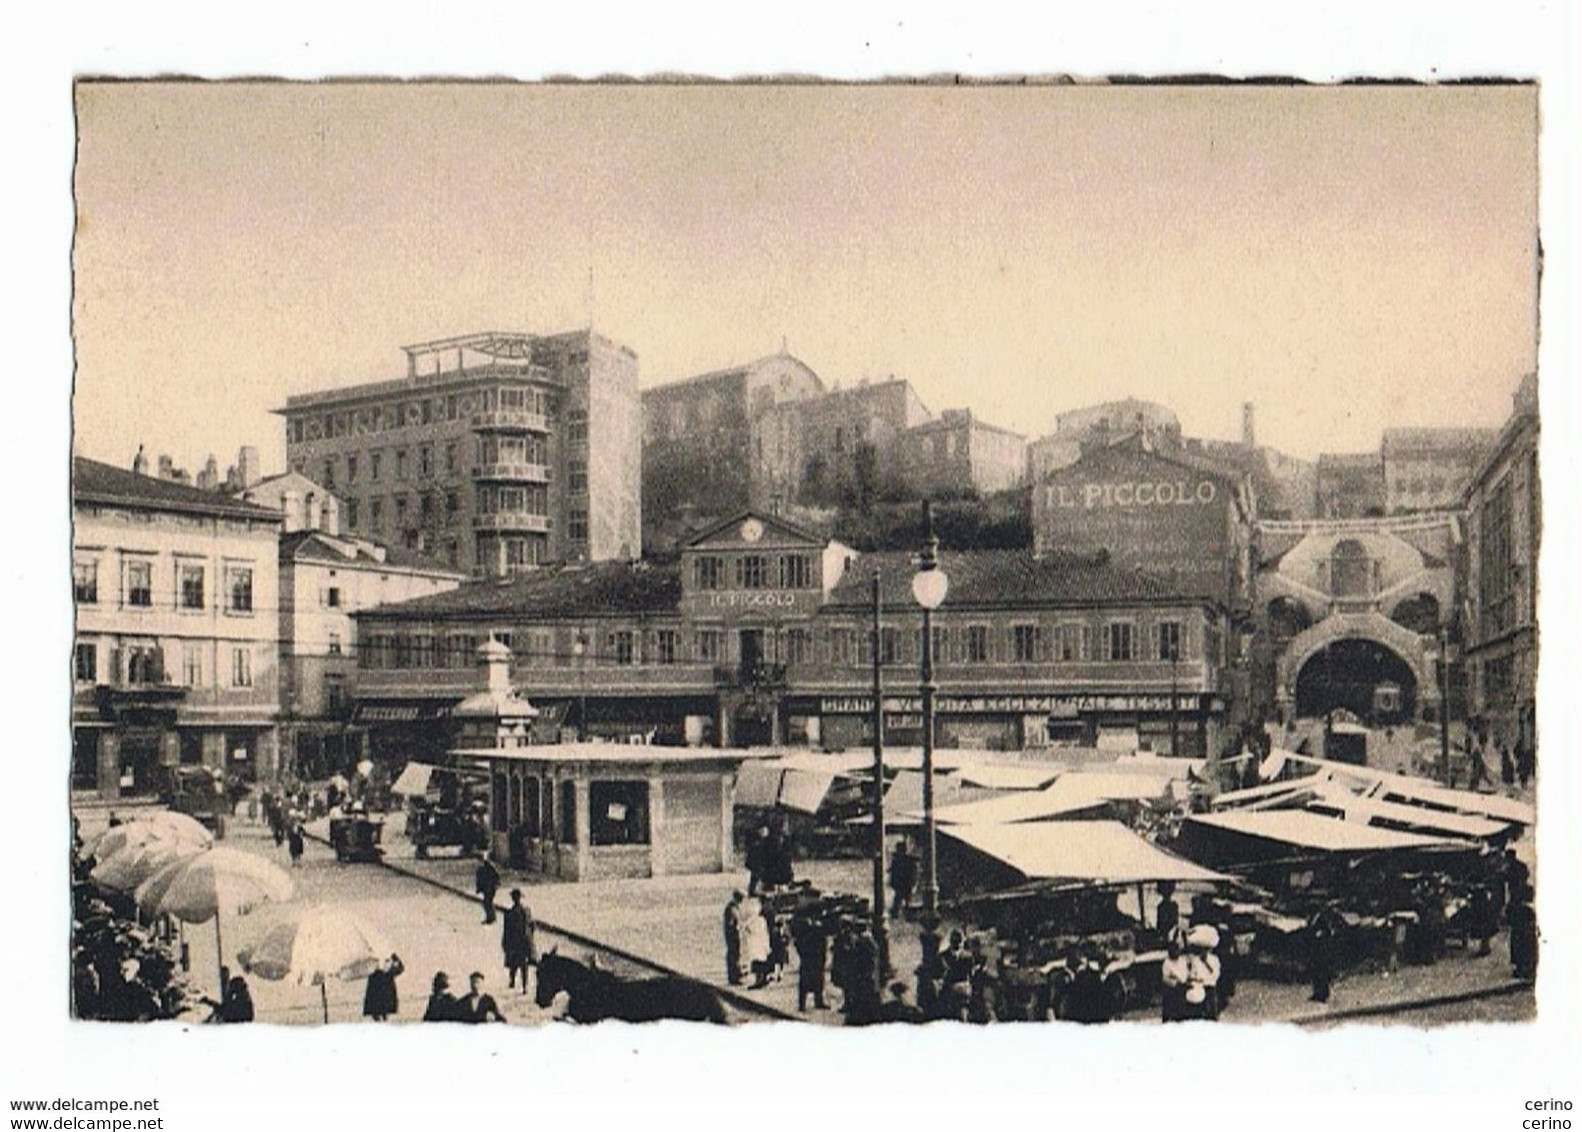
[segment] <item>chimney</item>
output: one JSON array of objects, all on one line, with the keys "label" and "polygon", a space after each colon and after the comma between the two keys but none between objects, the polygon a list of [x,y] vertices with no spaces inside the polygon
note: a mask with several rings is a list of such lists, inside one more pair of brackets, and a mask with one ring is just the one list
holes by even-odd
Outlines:
[{"label": "chimney", "polygon": [[247,445],[240,448],[238,460],[238,474],[241,487],[245,489],[255,486],[261,480],[259,452],[255,446]]},{"label": "chimney", "polygon": [[509,696],[511,689],[509,673],[512,657],[510,648],[497,640],[491,635],[480,647],[477,654],[480,665],[485,669],[487,690],[498,696]]},{"label": "chimney", "polygon": [[216,457],[211,452],[198,479],[198,486],[206,490],[217,490],[220,485],[220,478]]},{"label": "chimney", "polygon": [[139,446],[132,465],[132,471],[138,475],[148,475],[148,463],[143,444]]},{"label": "chimney", "polygon": [[322,510],[320,498],[317,492],[308,492],[305,497],[304,505],[303,528],[307,530],[317,531],[322,529]]},{"label": "chimney", "polygon": [[1255,430],[1254,403],[1250,402],[1245,402],[1242,407],[1242,444],[1249,449],[1256,447]]},{"label": "chimney", "polygon": [[326,494],[323,500],[321,518],[321,528],[325,534],[336,536],[341,535],[340,510],[340,504],[337,497]]},{"label": "chimney", "polygon": [[162,453],[158,458],[158,475],[160,479],[171,480],[175,479],[175,470],[172,458],[168,455]]},{"label": "chimney", "polygon": [[293,533],[303,529],[303,514],[301,493],[293,490],[282,491],[281,502],[281,507],[284,516],[283,533]]}]

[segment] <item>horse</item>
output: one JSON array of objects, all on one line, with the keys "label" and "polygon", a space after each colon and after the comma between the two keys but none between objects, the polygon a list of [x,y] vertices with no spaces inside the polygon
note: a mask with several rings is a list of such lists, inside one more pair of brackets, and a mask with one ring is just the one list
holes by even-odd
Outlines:
[{"label": "horse", "polygon": [[541,1009],[550,1006],[558,992],[567,993],[566,1017],[575,1022],[590,1023],[608,1020],[643,1022],[670,1019],[724,1024],[727,1020],[725,1009],[716,991],[704,984],[680,977],[666,976],[626,981],[613,974],[559,955],[552,949],[538,960],[536,1002]]}]

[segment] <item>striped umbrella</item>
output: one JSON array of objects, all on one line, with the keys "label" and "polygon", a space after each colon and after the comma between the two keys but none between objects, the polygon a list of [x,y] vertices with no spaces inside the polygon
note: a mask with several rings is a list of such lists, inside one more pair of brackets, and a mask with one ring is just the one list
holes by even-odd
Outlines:
[{"label": "striped umbrella", "polygon": [[299,909],[269,929],[256,943],[237,954],[245,971],[273,981],[291,979],[300,985],[316,985],[320,988],[324,1022],[329,1022],[326,983],[333,978],[348,982],[367,978],[393,950],[382,933],[362,919],[340,909],[318,906]]}]

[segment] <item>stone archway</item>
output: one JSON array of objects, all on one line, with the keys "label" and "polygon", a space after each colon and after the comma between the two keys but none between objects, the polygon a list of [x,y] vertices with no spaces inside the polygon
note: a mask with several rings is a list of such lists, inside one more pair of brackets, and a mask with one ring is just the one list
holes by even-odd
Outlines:
[{"label": "stone archway", "polygon": [[1414,719],[1419,686],[1411,665],[1386,646],[1367,638],[1353,637],[1338,640],[1314,652],[1297,673],[1293,691],[1297,717],[1321,718],[1338,709],[1380,724],[1398,724]]},{"label": "stone archway", "polygon": [[1351,614],[1333,614],[1293,637],[1278,662],[1277,701],[1287,717],[1293,717],[1297,706],[1298,681],[1311,659],[1342,642],[1351,640],[1368,642],[1393,655],[1409,670],[1418,714],[1426,717],[1429,708],[1437,712],[1440,695],[1433,658],[1424,638],[1378,612]]}]

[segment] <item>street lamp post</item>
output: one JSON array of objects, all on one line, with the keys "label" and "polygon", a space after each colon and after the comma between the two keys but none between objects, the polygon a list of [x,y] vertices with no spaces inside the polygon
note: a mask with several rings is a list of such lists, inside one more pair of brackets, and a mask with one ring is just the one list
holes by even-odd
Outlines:
[{"label": "street lamp post", "polygon": [[922,715],[923,835],[922,854],[923,877],[922,882],[923,919],[926,937],[932,938],[939,922],[934,795],[935,693],[932,629],[932,614],[943,602],[948,591],[948,577],[938,564],[938,540],[934,533],[931,500],[923,502],[924,542],[912,584],[913,596],[922,610],[922,634],[920,652],[920,684]]},{"label": "street lamp post", "polygon": [[1438,627],[1440,694],[1439,717],[1440,728],[1439,775],[1441,784],[1448,786],[1452,785],[1449,733],[1450,685],[1450,660],[1448,648],[1448,636],[1445,623],[1442,618]]},{"label": "street lamp post", "polygon": [[879,958],[875,973],[881,994],[890,969],[887,922],[885,905],[886,833],[883,799],[885,786],[883,754],[883,693],[881,659],[881,572],[875,568],[871,582],[872,618],[871,626],[873,759],[873,816],[875,841],[873,862],[872,925]]}]

